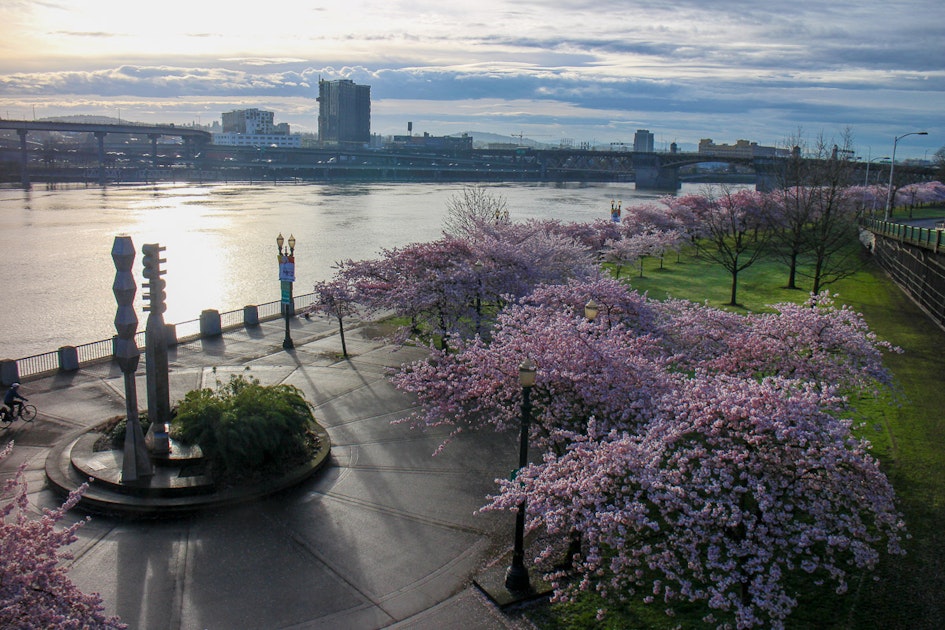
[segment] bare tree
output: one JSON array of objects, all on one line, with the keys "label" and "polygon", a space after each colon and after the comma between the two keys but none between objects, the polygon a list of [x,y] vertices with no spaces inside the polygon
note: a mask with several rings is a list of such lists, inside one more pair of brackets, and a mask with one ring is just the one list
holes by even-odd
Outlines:
[{"label": "bare tree", "polygon": [[817,293],[826,285],[854,273],[859,267],[857,236],[858,208],[848,189],[854,183],[855,167],[852,157],[853,136],[848,128],[837,143],[821,135],[808,147],[800,132],[787,142],[794,148],[781,177],[779,189],[771,195],[769,219],[772,226],[773,251],[789,268],[787,288],[797,290],[798,275],[812,279],[813,292]]},{"label": "bare tree", "polygon": [[855,165],[852,159],[852,134],[847,130],[842,136],[840,145],[827,143],[820,138],[817,145],[818,160],[817,179],[807,184],[813,191],[811,198],[813,203],[809,226],[805,234],[805,256],[807,264],[802,268],[801,274],[812,279],[812,293],[818,294],[823,287],[853,274],[861,268],[860,245],[858,239],[859,207],[850,191]]},{"label": "bare tree", "polygon": [[493,194],[481,184],[463,186],[461,193],[451,196],[447,203],[447,211],[444,221],[444,231],[455,236],[465,236],[475,231],[478,225],[489,222],[499,223],[508,221],[509,215],[506,199],[500,195]]}]

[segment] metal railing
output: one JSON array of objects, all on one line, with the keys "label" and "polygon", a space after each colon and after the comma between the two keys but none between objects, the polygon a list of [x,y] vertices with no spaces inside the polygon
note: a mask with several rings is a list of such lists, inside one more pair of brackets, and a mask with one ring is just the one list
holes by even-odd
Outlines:
[{"label": "metal railing", "polygon": [[863,223],[864,227],[874,233],[938,252],[945,249],[945,229],[940,227],[930,228],[920,227],[875,219],[866,219]]},{"label": "metal railing", "polygon": [[[69,364],[76,367],[112,360],[114,353],[114,338],[87,343],[72,347],[68,346],[53,351],[16,359],[16,378],[20,379],[52,373],[60,370],[69,369]],[[171,325],[175,333],[170,340],[172,344],[199,339],[202,335],[199,318]],[[246,326],[245,309],[219,313],[221,330],[231,330]],[[256,305],[259,322],[275,319],[283,316],[281,301],[273,301]],[[314,292],[294,296],[294,307],[296,312],[308,305],[314,299]],[[145,331],[136,332],[135,338],[137,347],[143,351],[145,345]]]}]

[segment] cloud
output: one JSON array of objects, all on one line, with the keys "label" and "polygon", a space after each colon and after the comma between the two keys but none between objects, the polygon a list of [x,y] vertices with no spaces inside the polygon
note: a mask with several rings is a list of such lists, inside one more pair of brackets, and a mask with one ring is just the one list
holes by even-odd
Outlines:
[{"label": "cloud", "polygon": [[427,116],[431,134],[514,123],[539,136],[569,133],[580,140],[625,131],[634,125],[655,128],[669,137],[685,136],[687,142],[725,133],[720,142],[746,136],[765,143],[789,135],[799,125],[831,131],[855,124],[867,140],[878,144],[915,125],[926,128],[939,146],[945,133],[941,112],[945,94],[945,6],[938,0],[909,0],[891,4],[857,0],[793,0],[790,6],[729,0],[677,0],[661,3],[632,0],[560,0],[551,7],[537,0],[478,0],[474,3],[445,0],[364,0],[353,22],[349,2],[323,0],[317,7],[300,9],[289,0],[269,0],[266,14],[282,16],[274,28],[263,28],[240,12],[219,12],[176,0],[168,0],[144,22],[126,11],[104,14],[111,0],[97,0],[98,13],[73,0],[60,0],[56,5],[24,2],[5,3],[0,13],[0,107],[27,109],[36,103],[73,110],[77,103],[122,103],[123,112],[172,118],[145,122],[173,122],[229,104],[274,109],[279,119],[311,130],[318,79],[347,78],[372,87],[372,128],[381,133],[400,130],[411,111]]}]

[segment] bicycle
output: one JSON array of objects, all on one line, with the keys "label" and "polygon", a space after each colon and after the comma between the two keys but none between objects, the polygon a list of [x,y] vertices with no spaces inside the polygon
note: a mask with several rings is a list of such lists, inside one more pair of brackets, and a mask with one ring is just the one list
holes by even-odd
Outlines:
[{"label": "bicycle", "polygon": [[36,407],[31,404],[20,405],[17,413],[13,414],[8,407],[4,406],[0,409],[0,428],[5,429],[18,419],[30,423],[35,419],[37,412]]}]

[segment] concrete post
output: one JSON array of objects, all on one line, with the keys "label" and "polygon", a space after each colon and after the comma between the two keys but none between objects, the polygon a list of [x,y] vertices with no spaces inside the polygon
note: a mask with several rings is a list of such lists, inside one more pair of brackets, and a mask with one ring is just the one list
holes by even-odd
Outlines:
[{"label": "concrete post", "polygon": [[60,371],[70,372],[79,370],[79,364],[77,350],[74,346],[63,346],[58,349],[58,359]]},{"label": "concrete post", "polygon": [[251,327],[259,325],[258,305],[246,305],[243,309],[243,318],[245,327]]},{"label": "concrete post", "polygon": [[218,336],[222,334],[221,316],[218,310],[214,309],[206,309],[201,312],[200,317],[200,333],[202,337],[209,337]]},{"label": "concrete post", "polygon": [[8,359],[0,360],[0,385],[7,386],[7,387],[19,381],[18,368],[16,360]]}]

